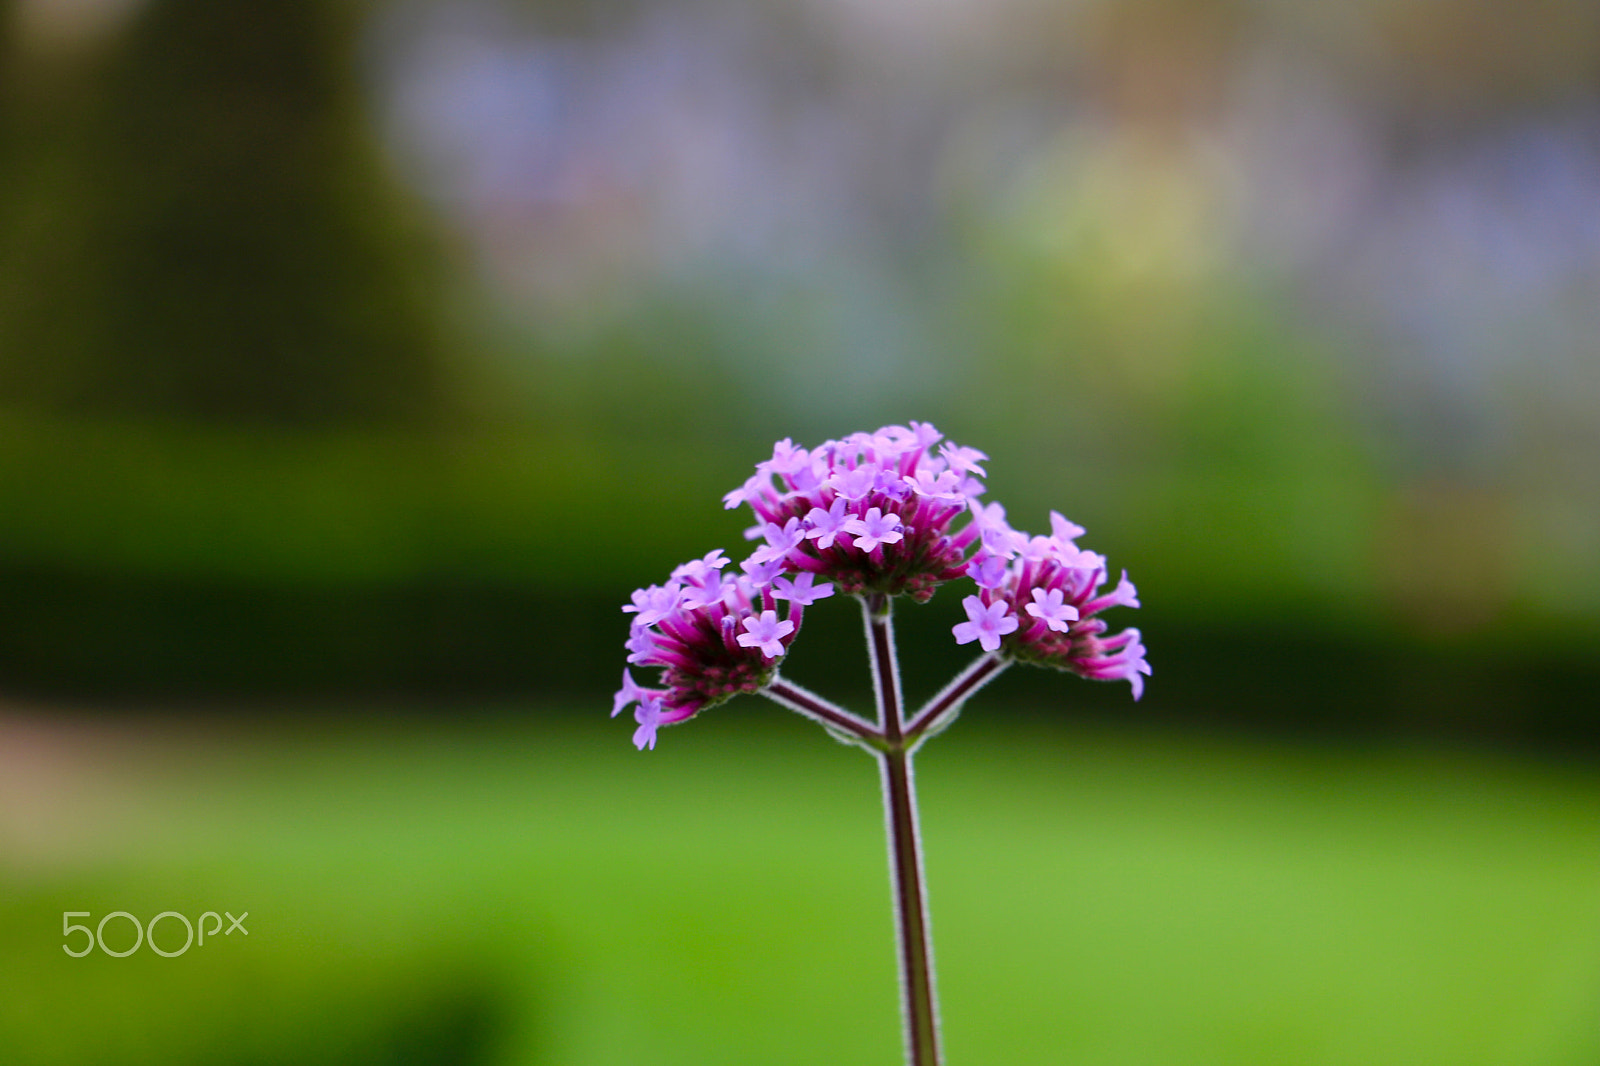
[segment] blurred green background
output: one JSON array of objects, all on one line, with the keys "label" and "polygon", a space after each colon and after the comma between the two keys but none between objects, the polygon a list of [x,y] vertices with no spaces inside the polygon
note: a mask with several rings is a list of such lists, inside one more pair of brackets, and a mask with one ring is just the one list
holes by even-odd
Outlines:
[{"label": "blurred green background", "polygon": [[[1139,584],[1154,678],[1137,706],[1123,689],[1013,670],[922,758],[923,809],[950,1062],[1587,1064],[1600,1060],[1600,715],[1600,11],[1583,1],[1377,0],[1301,7],[1258,0],[771,0],[735,6],[704,0],[0,0],[0,977],[0,1062],[839,1063],[896,1061],[892,940],[872,766],[759,700],[723,707],[640,756],[603,712],[622,668],[627,592],[717,545],[739,557],[744,519],[718,502],[782,436],[804,443],[918,418],[989,454],[991,497],[1034,532],[1059,508]],[[60,914],[228,910],[250,927],[174,958],[62,954]],[[865,666],[849,605],[820,604],[786,673],[859,706]],[[903,663],[913,697],[943,682],[959,595],[901,612]]]}]

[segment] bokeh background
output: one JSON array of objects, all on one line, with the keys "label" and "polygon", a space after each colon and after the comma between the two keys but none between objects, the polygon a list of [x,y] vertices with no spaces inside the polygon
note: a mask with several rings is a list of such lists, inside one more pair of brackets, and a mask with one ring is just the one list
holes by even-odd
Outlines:
[{"label": "bokeh background", "polygon": [[[1600,1053],[1600,147],[1600,9],[1585,0],[1375,0],[1311,6],[1260,0],[0,0],[0,1048],[5,1063],[872,1063],[898,1055],[892,940],[873,767],[767,703],[730,703],[638,754],[604,710],[621,671],[627,592],[719,544],[739,556],[743,521],[718,503],[783,436],[805,443],[919,418],[990,454],[990,492],[1026,530],[1059,508],[1139,584],[1154,676],[1141,704],[1116,687],[1012,670],[918,764],[950,1061],[1030,1063],[1592,1064]],[[176,957],[63,954],[60,915],[230,911],[249,927]],[[849,604],[821,604],[785,672],[848,701],[864,693],[864,660]],[[952,670],[953,592],[900,618],[908,688],[930,693]],[[120,918],[104,928],[114,951],[134,938]]]}]

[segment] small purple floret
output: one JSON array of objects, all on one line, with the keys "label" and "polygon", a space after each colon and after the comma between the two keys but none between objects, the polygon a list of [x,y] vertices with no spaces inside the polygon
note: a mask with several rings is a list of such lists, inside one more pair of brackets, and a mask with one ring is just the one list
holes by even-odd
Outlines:
[{"label": "small purple floret", "polygon": [[662,722],[661,700],[656,697],[649,697],[642,701],[634,714],[638,727],[633,736],[633,742],[638,750],[654,749],[656,742],[656,733]]},{"label": "small purple floret", "polygon": [[784,650],[780,638],[793,632],[795,628],[794,623],[788,620],[778,621],[775,610],[766,610],[758,617],[745,618],[743,624],[747,632],[737,636],[737,643],[745,647],[756,647],[768,658],[775,658],[782,654]]},{"label": "small purple floret", "polygon": [[970,620],[959,624],[952,628],[958,644],[965,644],[977,640],[984,651],[995,651],[1000,647],[1001,637],[1015,631],[1019,624],[1017,618],[1011,615],[1009,605],[1002,600],[985,606],[979,596],[968,596],[962,602]]},{"label": "small purple floret", "polygon": [[1067,632],[1070,621],[1075,621],[1079,615],[1077,607],[1063,603],[1064,592],[1059,588],[1046,589],[1034,588],[1031,593],[1033,602],[1026,605],[1027,612],[1045,622],[1050,629],[1060,632]]},{"label": "small purple floret", "polygon": [[833,595],[834,588],[830,582],[814,587],[815,575],[809,572],[802,572],[792,580],[786,577],[777,577],[773,584],[773,595],[775,599],[788,600],[801,606],[809,606],[818,599]]},{"label": "small purple floret", "polygon": [[901,518],[896,514],[885,514],[876,506],[867,511],[865,516],[847,521],[843,530],[853,536],[855,549],[868,553],[881,544],[897,543],[903,539]]}]

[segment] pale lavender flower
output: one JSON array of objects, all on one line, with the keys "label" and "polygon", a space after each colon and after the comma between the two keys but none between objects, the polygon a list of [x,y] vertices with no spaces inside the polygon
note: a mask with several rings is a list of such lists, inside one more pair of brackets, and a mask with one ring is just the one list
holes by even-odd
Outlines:
[{"label": "pale lavender flower", "polygon": [[964,597],[963,605],[968,615],[969,621],[958,624],[952,628],[958,644],[965,644],[977,640],[984,651],[996,651],[999,647],[1003,636],[1016,630],[1019,624],[1017,618],[1011,614],[1009,605],[1004,601],[998,601],[987,605],[977,596]]},{"label": "pale lavender flower", "polygon": [[777,618],[775,610],[766,610],[758,617],[745,618],[742,623],[747,632],[738,635],[736,639],[741,646],[759,648],[763,655],[770,659],[780,656],[785,650],[780,638],[793,632],[795,627],[792,622],[785,620],[780,622]]},{"label": "pale lavender flower", "polygon": [[632,595],[632,605],[622,607],[623,612],[637,612],[639,624],[651,625],[672,612],[676,608],[681,597],[682,588],[679,582],[670,580],[666,586],[650,586],[644,589],[636,590]]},{"label": "pale lavender flower", "polygon": [[673,582],[704,581],[710,572],[722,570],[729,562],[722,549],[716,549],[700,559],[692,560],[675,568],[670,575]]},{"label": "pale lavender flower", "polygon": [[781,600],[789,600],[802,606],[809,606],[818,599],[833,595],[834,588],[830,582],[814,587],[815,575],[810,572],[802,572],[793,580],[780,576],[773,583],[773,598]]},{"label": "pale lavender flower", "polygon": [[766,474],[791,475],[805,468],[809,463],[809,454],[806,449],[794,445],[791,439],[785,438],[775,444],[772,459],[757,465],[758,471]]},{"label": "pale lavender flower", "polygon": [[1068,629],[1068,623],[1077,619],[1080,613],[1076,607],[1063,602],[1064,592],[1059,588],[1043,589],[1035,587],[1032,591],[1033,602],[1026,605],[1026,611],[1031,615],[1044,621],[1051,630],[1065,633]]},{"label": "pale lavender flower", "polygon": [[781,556],[800,543],[806,537],[802,522],[798,516],[791,516],[781,527],[776,523],[767,523],[763,528],[763,534],[775,554]]},{"label": "pale lavender flower", "polygon": [[849,519],[846,515],[847,498],[840,496],[834,500],[827,510],[820,507],[813,507],[805,517],[805,523],[809,527],[805,537],[816,540],[816,547],[820,550],[831,548],[837,535],[844,531],[844,526]]},{"label": "pale lavender flower", "polygon": [[991,554],[1001,556],[1008,559],[1014,557],[1025,545],[1028,539],[1013,530],[1007,522],[1005,508],[997,502],[984,505],[973,503],[971,507],[973,514],[973,524],[977,529],[985,550]]},{"label": "pale lavender flower", "polygon": [[629,670],[625,669],[623,676],[623,687],[615,694],[613,710],[610,715],[615,718],[625,707],[634,702],[649,697],[659,697],[665,694],[663,691],[644,688],[635,683]]},{"label": "pale lavender flower", "polygon": [[834,490],[841,498],[851,501],[859,500],[873,491],[876,486],[880,468],[871,463],[841,471],[827,481],[826,485]]},{"label": "pale lavender flower", "polygon": [[[698,560],[677,569],[686,575],[688,586],[682,590],[678,603],[683,607],[691,610],[706,607],[719,602],[725,594],[725,580],[719,570],[702,564]],[[727,563],[724,558],[719,565]]]},{"label": "pale lavender flower", "polygon": [[959,475],[974,474],[980,477],[986,476],[984,469],[978,464],[988,460],[988,455],[975,449],[959,446],[946,442],[940,446],[940,455],[946,462],[950,470]]},{"label": "pale lavender flower", "polygon": [[968,575],[982,588],[997,588],[1004,583],[1009,571],[1009,561],[1001,556],[990,554],[985,550],[981,550],[969,560]]},{"label": "pale lavender flower", "polygon": [[869,553],[881,544],[894,544],[903,539],[900,516],[892,513],[884,514],[878,507],[872,507],[863,517],[850,519],[845,523],[844,531],[853,537],[855,549]]},{"label": "pale lavender flower", "polygon": [[765,588],[771,585],[775,578],[785,570],[785,560],[781,557],[773,557],[759,549],[754,554],[741,563],[741,568],[757,588]]},{"label": "pale lavender flower", "polygon": [[962,487],[962,478],[955,472],[951,470],[936,473],[927,468],[922,468],[914,475],[901,477],[902,482],[918,495],[948,502],[960,502],[963,498]]},{"label": "pale lavender flower", "polygon": [[656,733],[663,721],[661,701],[658,696],[652,695],[643,698],[635,712],[635,720],[639,724],[633,736],[633,742],[638,750],[654,749],[656,742]]},{"label": "pale lavender flower", "polygon": [[1050,511],[1050,518],[1052,529],[1052,536],[1064,545],[1071,545],[1078,536],[1082,536],[1085,532],[1084,528],[1068,520],[1056,511]]}]

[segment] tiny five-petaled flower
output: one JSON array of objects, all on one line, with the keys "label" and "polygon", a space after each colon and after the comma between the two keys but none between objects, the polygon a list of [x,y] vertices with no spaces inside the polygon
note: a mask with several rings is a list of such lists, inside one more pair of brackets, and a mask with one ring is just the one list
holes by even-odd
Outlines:
[{"label": "tiny five-petaled flower", "polygon": [[976,639],[984,651],[993,652],[1000,647],[1001,637],[1015,631],[1019,624],[1017,619],[1011,615],[1009,606],[1002,600],[985,606],[980,597],[973,595],[964,598],[963,605],[968,615],[969,620],[952,627],[958,644],[967,644]]}]

